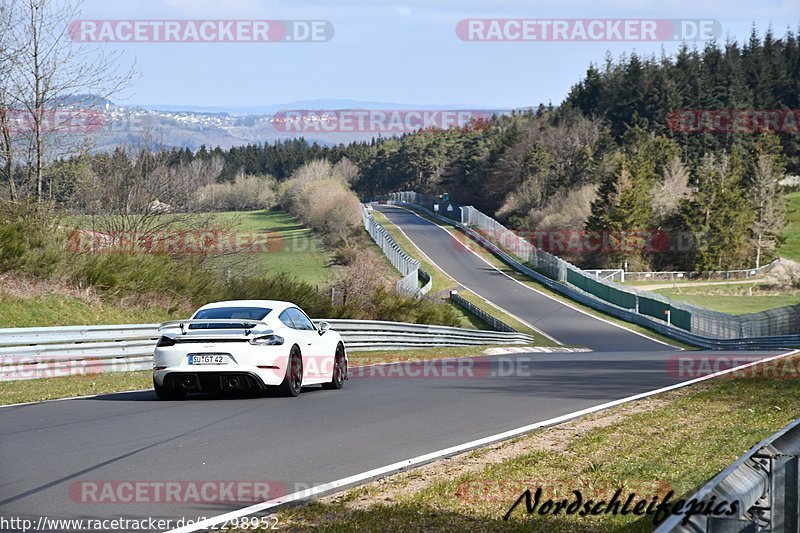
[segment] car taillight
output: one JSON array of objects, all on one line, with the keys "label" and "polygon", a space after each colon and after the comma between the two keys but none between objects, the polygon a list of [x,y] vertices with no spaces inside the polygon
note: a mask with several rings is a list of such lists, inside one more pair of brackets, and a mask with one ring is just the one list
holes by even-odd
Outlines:
[{"label": "car taillight", "polygon": [[173,338],[166,336],[161,336],[158,341],[156,346],[159,347],[164,347],[173,346],[177,343],[176,342]]},{"label": "car taillight", "polygon": [[252,345],[282,345],[284,342],[284,338],[276,335],[269,335],[267,336],[263,336],[251,339],[247,342]]}]

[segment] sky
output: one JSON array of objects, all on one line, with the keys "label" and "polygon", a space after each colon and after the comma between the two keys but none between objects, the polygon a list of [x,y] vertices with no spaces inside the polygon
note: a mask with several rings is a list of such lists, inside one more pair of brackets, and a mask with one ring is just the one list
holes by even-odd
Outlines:
[{"label": "sky", "polygon": [[592,63],[602,64],[607,53],[673,54],[681,43],[673,40],[657,42],[589,42],[561,41],[493,42],[460,40],[455,29],[461,19],[649,19],[716,20],[721,27],[720,40],[746,41],[754,24],[761,35],[771,26],[778,36],[800,25],[800,0],[676,0],[669,2],[645,0],[584,1],[460,0],[256,0],[82,0],[81,19],[106,20],[323,20],[331,23],[335,35],[326,42],[250,42],[92,43],[76,42],[73,46],[102,47],[121,51],[123,65],[135,64],[139,77],[131,88],[113,99],[125,105],[224,106],[232,107],[276,104],[314,99],[345,99],[410,104],[510,109],[560,102]]}]

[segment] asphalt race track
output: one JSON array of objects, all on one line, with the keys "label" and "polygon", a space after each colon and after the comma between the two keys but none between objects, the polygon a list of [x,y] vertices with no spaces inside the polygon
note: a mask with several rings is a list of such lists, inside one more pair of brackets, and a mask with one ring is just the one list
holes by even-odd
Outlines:
[{"label": "asphalt race track", "polygon": [[449,378],[361,377],[349,380],[342,391],[307,390],[297,398],[216,399],[200,395],[183,402],[159,402],[151,391],[115,394],[91,398],[0,408],[0,510],[4,516],[26,517],[185,518],[209,517],[246,506],[251,502],[219,504],[195,503],[82,503],[81,482],[160,481],[267,481],[289,493],[396,462],[681,381],[668,361],[679,353],[661,350],[656,352],[602,352],[514,355],[518,363],[513,373],[494,356],[483,364],[505,375],[492,376],[478,370]]},{"label": "asphalt race track", "polygon": [[[596,352],[520,354],[475,359],[443,378],[436,368],[423,377],[412,377],[407,364],[374,367],[363,376],[351,378],[341,391],[306,390],[297,398],[217,398],[199,395],[182,402],[159,402],[152,391],[113,394],[97,397],[0,408],[0,515],[25,518],[136,518],[153,517],[195,520],[242,508],[262,500],[225,502],[170,501],[164,496],[148,502],[124,503],[117,492],[103,503],[93,503],[83,490],[88,486],[120,486],[120,482],[254,481],[271,483],[270,496],[279,496],[374,469],[386,465],[694,378],[676,373],[676,358],[689,354],[589,317],[531,291],[489,269],[485,263],[447,243],[451,236],[405,211],[386,210],[421,248],[454,277],[565,343],[589,346]],[[762,352],[746,354],[752,359],[774,354]]]},{"label": "asphalt race track", "polygon": [[[376,204],[375,208],[382,212],[396,225],[433,261],[460,284],[524,320],[562,343],[575,346],[583,346],[600,351],[647,351],[669,349],[669,347],[617,326],[594,318],[533,290],[527,288],[492,267],[461,244],[466,237],[460,241],[439,227],[407,210],[390,206]],[[478,246],[468,239],[469,246]]]}]

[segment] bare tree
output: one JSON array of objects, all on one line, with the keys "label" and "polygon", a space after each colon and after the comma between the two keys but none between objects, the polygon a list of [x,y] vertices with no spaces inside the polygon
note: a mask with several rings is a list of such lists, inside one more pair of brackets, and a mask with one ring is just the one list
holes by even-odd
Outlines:
[{"label": "bare tree", "polygon": [[526,221],[528,227],[540,230],[547,230],[564,229],[579,230],[585,227],[586,222],[591,212],[591,206],[597,196],[597,185],[589,184],[558,193],[548,202],[547,206],[539,210],[531,210]]},{"label": "bare tree", "polygon": [[[12,59],[9,92],[14,107],[24,111],[30,122],[28,126],[33,159],[28,167],[28,173],[35,185],[36,196],[42,200],[47,152],[56,136],[71,128],[77,114],[90,117],[103,100],[124,90],[134,79],[134,69],[120,69],[120,53],[109,53],[96,45],[74,43],[70,39],[69,28],[71,22],[80,19],[79,3],[75,0],[9,0],[12,24],[7,37],[15,53]],[[72,116],[65,120],[60,118],[56,112],[66,107],[72,111]],[[68,153],[70,148],[63,148]]]},{"label": "bare tree", "polygon": [[751,228],[753,244],[756,250],[756,268],[760,267],[762,256],[775,250],[785,222],[786,202],[779,181],[785,177],[776,168],[772,157],[767,155],[760,155],[756,163],[754,177],[749,192],[749,200],[755,211],[755,220]]},{"label": "bare tree", "polygon": [[9,191],[9,199],[14,201],[17,195],[13,171],[14,157],[13,159],[14,148],[12,137],[12,123],[14,119],[10,104],[10,93],[12,69],[12,59],[15,54],[13,41],[11,37],[12,20],[11,15],[13,6],[16,0],[9,0],[12,2],[7,6],[0,6],[0,174],[8,181]]},{"label": "bare tree", "polygon": [[177,170],[178,173],[184,176],[183,182],[185,187],[184,199],[196,198],[199,190],[203,189],[209,195],[206,199],[207,207],[215,209],[216,200],[215,195],[217,191],[217,181],[223,170],[225,162],[223,158],[217,154],[208,159],[196,158],[187,164],[183,163]]},{"label": "bare tree", "polygon": [[691,189],[689,185],[689,181],[690,175],[688,170],[679,158],[676,157],[665,167],[664,172],[663,181],[656,184],[653,193],[653,210],[657,220],[662,221],[676,210],[682,200],[691,196]]},{"label": "bare tree", "polygon": [[358,166],[349,159],[345,157],[343,158],[335,164],[333,169],[334,173],[338,174],[345,178],[350,185],[352,185],[356,183],[360,177],[360,171]]}]

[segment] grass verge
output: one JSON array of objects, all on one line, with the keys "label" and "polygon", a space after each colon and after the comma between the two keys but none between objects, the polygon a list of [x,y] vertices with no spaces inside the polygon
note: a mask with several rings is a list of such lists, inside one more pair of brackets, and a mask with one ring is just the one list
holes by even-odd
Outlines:
[{"label": "grass verge", "polygon": [[[48,400],[53,399],[147,389],[152,387],[152,371],[136,371],[78,376],[69,376],[6,382],[0,382],[0,405]],[[470,346],[468,347],[442,347],[408,350],[351,352],[348,356],[351,367],[396,362],[407,362],[460,357],[483,357],[483,351],[492,346]]]},{"label": "grass verge", "polygon": [[[411,209],[416,213],[430,222],[443,228],[452,234],[467,247],[491,264],[495,268],[539,292],[591,315],[636,332],[671,345],[689,350],[693,350],[697,348],[656,333],[646,328],[626,322],[569,299],[539,283],[509,266],[487,250],[479,245],[455,227],[430,218],[426,213]],[[465,239],[469,241],[465,244]]]},{"label": "grass verge", "polygon": [[[427,260],[424,253],[394,224],[381,212],[374,210],[372,213],[374,218],[385,228],[405,252],[421,262],[423,269],[432,276],[432,292],[456,288],[460,285],[451,277]],[[467,289],[459,290],[459,295],[478,307],[520,332],[536,336],[538,346],[552,346],[557,344],[502,310],[490,305],[482,298]],[[459,307],[454,305],[465,321],[463,327],[470,327],[480,329],[488,329],[486,324]]]},{"label": "grass verge", "polygon": [[221,212],[214,215],[222,224],[232,224],[233,231],[244,233],[268,233],[267,239],[275,243],[262,253],[246,254],[237,254],[231,257],[215,258],[212,262],[213,267],[222,270],[229,268],[239,270],[244,268],[259,274],[286,273],[313,285],[323,285],[332,279],[331,255],[311,229],[305,227],[289,214],[279,210],[260,210],[244,212]]},{"label": "grass verge", "polygon": [[752,283],[754,284],[719,284],[679,288],[661,289],[654,291],[671,299],[735,315],[740,314],[755,313],[782,306],[794,305],[800,303],[800,294],[790,294],[770,293],[770,286],[766,284]]},{"label": "grass verge", "polygon": [[653,515],[643,517],[605,514],[598,516],[526,515],[523,502],[506,521],[502,518],[525,489],[543,488],[543,500],[573,498],[571,490],[581,490],[585,498],[608,501],[618,487],[645,500],[674,491],[673,501],[687,497],[755,444],[793,421],[800,409],[799,357],[792,357],[790,379],[778,379],[765,371],[737,377],[724,377],[621,406],[505,442],[437,462],[301,506],[278,511],[280,526],[296,531],[408,531],[652,531]]},{"label": "grass verge", "polygon": [[0,296],[0,324],[5,328],[113,324],[126,324],[159,323],[174,319],[185,318],[185,313],[161,308],[148,308],[116,305],[109,301],[88,303],[76,297],[66,295],[52,294],[29,298],[6,296]]},{"label": "grass verge", "polygon": [[787,223],[783,233],[783,241],[777,250],[776,255],[797,261],[800,261],[800,192],[794,192],[786,195],[788,203],[787,207],[786,220]]}]

